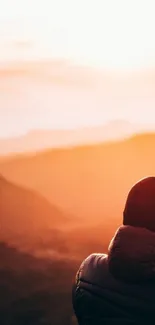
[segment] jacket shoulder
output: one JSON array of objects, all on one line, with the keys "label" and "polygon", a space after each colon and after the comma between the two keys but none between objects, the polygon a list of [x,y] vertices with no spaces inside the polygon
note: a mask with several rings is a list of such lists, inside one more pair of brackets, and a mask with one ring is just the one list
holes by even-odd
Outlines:
[{"label": "jacket shoulder", "polygon": [[81,264],[76,274],[76,280],[75,278],[76,286],[80,285],[79,284],[79,282],[84,281],[92,283],[94,278],[96,278],[96,274],[101,264],[103,265],[107,257],[107,255],[106,254],[94,253],[90,255],[81,263]]}]

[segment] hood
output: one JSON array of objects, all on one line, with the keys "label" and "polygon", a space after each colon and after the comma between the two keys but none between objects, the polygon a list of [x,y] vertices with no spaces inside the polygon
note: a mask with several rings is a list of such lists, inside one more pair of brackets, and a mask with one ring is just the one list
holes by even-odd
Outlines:
[{"label": "hood", "polygon": [[122,280],[134,282],[148,281],[149,280],[155,279],[155,233],[148,230],[144,228],[138,228],[130,226],[121,226],[117,231],[109,246],[108,251],[108,260],[109,270],[113,276]]}]

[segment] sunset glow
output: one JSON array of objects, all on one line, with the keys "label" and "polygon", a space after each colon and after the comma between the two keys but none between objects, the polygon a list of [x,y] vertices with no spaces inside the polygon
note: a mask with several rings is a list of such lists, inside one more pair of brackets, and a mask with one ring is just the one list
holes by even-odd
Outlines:
[{"label": "sunset glow", "polygon": [[0,22],[0,59],[22,59],[56,57],[67,58],[80,63],[101,66],[112,69],[121,68],[137,68],[146,65],[155,64],[155,42],[154,38],[155,22],[154,18],[155,4],[153,0],[132,0],[128,1],[120,0],[117,1],[113,0],[56,0],[58,1],[50,0],[26,0],[7,0],[1,3]]}]

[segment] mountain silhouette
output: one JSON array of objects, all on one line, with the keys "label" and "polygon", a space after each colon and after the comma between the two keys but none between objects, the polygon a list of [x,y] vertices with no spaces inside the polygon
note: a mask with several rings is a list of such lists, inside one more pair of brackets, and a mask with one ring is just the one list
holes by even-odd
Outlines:
[{"label": "mountain silhouette", "polygon": [[64,210],[68,214],[74,215],[80,218],[84,225],[101,223],[102,221],[107,225],[114,225],[112,228],[121,222],[122,211],[128,190],[132,184],[142,177],[155,173],[155,156],[154,152],[155,142],[155,133],[134,136],[129,139],[96,145],[86,146],[64,149],[49,150],[36,154],[16,156],[0,161],[1,172],[12,181],[36,190],[48,199],[51,203],[53,202]]}]

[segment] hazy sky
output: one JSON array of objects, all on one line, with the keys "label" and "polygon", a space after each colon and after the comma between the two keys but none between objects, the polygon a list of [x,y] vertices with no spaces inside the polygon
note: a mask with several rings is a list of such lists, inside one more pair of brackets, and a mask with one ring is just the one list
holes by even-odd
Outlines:
[{"label": "hazy sky", "polygon": [[[64,76],[61,84],[49,81],[47,71],[37,78],[20,76],[0,75],[0,136],[22,133],[34,128],[64,128],[100,124],[110,119],[122,118],[142,123],[146,122],[150,123],[154,120],[155,100],[155,39],[154,35],[155,29],[155,0],[145,0],[13,0],[6,0],[1,2],[0,15],[0,57],[1,67],[7,60],[34,60],[44,58],[67,58],[84,65],[98,66],[99,69],[114,71],[116,68],[118,74],[127,69],[133,72],[131,80],[121,81],[108,78],[108,87],[106,79],[100,80],[96,86],[85,85],[80,76],[81,85],[75,83],[73,88],[71,81],[69,86]],[[137,80],[134,74],[137,69],[142,70],[148,69],[148,74],[142,74]]]},{"label": "hazy sky", "polygon": [[0,19],[0,59],[43,57],[56,56],[67,57],[81,62],[100,65],[112,68],[129,68],[142,66],[146,64],[155,65],[155,36],[154,38],[155,24],[154,14],[155,12],[155,0],[45,0],[6,0],[1,2]]},{"label": "hazy sky", "polygon": [[49,64],[47,73],[41,73],[33,76],[30,74],[13,75],[8,73],[0,78],[0,135],[13,135],[26,132],[31,129],[45,128],[68,128],[84,126],[93,126],[99,124],[103,124],[110,120],[117,119],[124,119],[128,121],[145,124],[153,123],[155,114],[155,71],[153,72],[140,74],[120,79],[117,76],[112,79],[104,75],[95,81],[95,72],[88,81],[83,72],[77,79],[76,70],[73,78],[72,68],[67,71],[65,75],[61,74],[53,75]]}]

